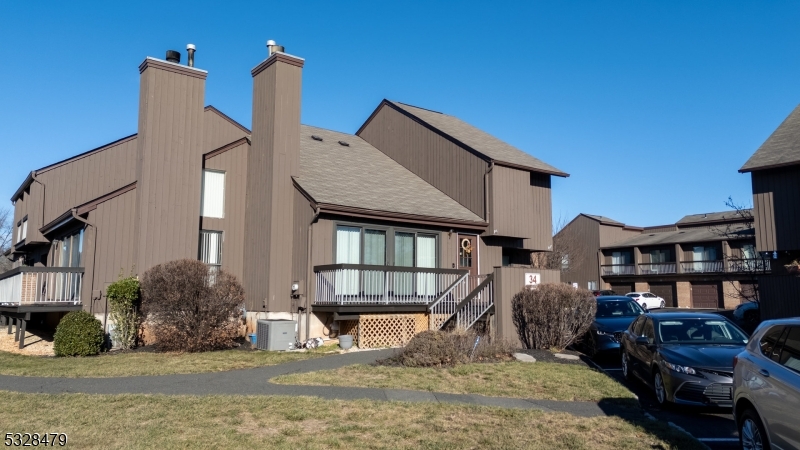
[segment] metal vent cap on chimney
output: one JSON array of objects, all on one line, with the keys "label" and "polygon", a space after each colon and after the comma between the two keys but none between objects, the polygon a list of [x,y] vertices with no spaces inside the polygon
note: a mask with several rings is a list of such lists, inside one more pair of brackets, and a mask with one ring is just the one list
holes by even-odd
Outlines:
[{"label": "metal vent cap on chimney", "polygon": [[167,50],[166,53],[166,61],[178,64],[180,63],[181,55],[182,54],[178,51],[172,50]]},{"label": "metal vent cap on chimney", "polygon": [[187,59],[188,59],[187,63],[189,67],[194,67],[194,54],[196,50],[196,49],[195,45],[190,43],[191,44],[187,44]]},{"label": "metal vent cap on chimney", "polygon": [[273,53],[278,52],[284,52],[284,47],[280,45],[277,45],[275,41],[273,40],[268,40],[266,44],[268,49],[268,54],[270,57]]}]

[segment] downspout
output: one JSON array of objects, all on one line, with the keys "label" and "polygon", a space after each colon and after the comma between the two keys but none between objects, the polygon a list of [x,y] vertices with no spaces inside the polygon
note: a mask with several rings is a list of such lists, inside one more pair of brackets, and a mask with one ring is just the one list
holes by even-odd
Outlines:
[{"label": "downspout", "polygon": [[[94,299],[91,297],[94,291],[93,287],[94,283],[94,272],[96,268],[96,252],[98,241],[98,230],[96,226],[76,214],[76,208],[72,208],[71,211],[72,218],[81,222],[88,226],[92,227],[95,231],[95,235],[93,244],[92,267],[92,275],[90,283],[90,313],[93,314],[94,304]],[[105,309],[103,325],[104,333],[107,332],[108,305],[106,305]]]},{"label": "downspout", "polygon": [[306,317],[305,324],[306,328],[305,333],[305,338],[307,341],[310,337],[310,290],[312,282],[313,271],[312,264],[312,254],[313,232],[313,225],[317,220],[320,214],[320,208],[315,205],[315,212],[309,224],[307,236],[307,271],[306,302],[305,309]]}]

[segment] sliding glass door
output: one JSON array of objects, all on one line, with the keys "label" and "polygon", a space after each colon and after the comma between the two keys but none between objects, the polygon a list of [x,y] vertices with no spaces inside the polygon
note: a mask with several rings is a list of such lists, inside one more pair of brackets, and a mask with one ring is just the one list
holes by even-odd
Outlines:
[{"label": "sliding glass door", "polygon": [[[368,265],[384,266],[386,263],[386,232],[381,230],[364,229],[364,247],[363,264]],[[383,295],[384,291],[385,276],[383,271],[369,270],[363,272],[363,289],[365,294],[370,295]]]},{"label": "sliding glass door", "polygon": [[[336,264],[361,264],[361,229],[357,227],[342,226],[338,226],[336,233]],[[359,292],[359,271],[350,269],[337,272],[335,283],[335,295],[339,296],[344,295],[357,295]]]},{"label": "sliding glass door", "polygon": [[[414,233],[400,232],[395,232],[394,259],[394,265],[400,267],[414,267]],[[394,276],[394,291],[395,295],[405,296],[413,294],[413,274],[406,272],[397,272]]]},{"label": "sliding glass door", "polygon": [[[436,237],[433,235],[428,235],[418,234],[416,240],[417,245],[416,266],[424,268],[436,268]],[[436,293],[436,278],[434,274],[417,274],[417,294],[423,296],[434,296]]]}]

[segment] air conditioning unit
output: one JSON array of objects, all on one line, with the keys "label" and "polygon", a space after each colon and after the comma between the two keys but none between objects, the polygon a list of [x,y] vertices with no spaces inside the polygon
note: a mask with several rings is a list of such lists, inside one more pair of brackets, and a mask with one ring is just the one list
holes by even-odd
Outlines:
[{"label": "air conditioning unit", "polygon": [[296,341],[295,334],[297,326],[297,322],[293,320],[257,320],[256,343],[257,348],[261,350],[278,351],[283,351],[293,349]]}]

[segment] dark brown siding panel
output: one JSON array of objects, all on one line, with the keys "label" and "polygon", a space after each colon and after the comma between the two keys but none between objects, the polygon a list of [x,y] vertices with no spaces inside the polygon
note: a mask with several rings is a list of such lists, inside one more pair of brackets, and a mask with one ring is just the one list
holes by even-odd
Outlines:
[{"label": "dark brown siding panel", "polygon": [[421,178],[454,199],[477,215],[485,218],[484,201],[485,203],[484,178],[488,165],[486,161],[399,112],[390,106],[384,105],[358,135]]},{"label": "dark brown siding panel", "polygon": [[483,275],[492,273],[495,267],[499,267],[502,266],[502,247],[486,245],[483,240],[484,239],[479,238],[479,274]]},{"label": "dark brown siding panel", "polygon": [[203,154],[203,138],[202,133],[205,78],[178,73],[148,59],[142,67],[140,90],[137,175],[137,258],[137,270],[143,272],[155,265],[177,259],[186,258],[196,259],[198,255],[198,243]]},{"label": "dark brown siding panel", "polygon": [[568,282],[577,282],[581,288],[588,288],[588,281],[594,281],[600,285],[597,251],[600,247],[599,229],[604,226],[595,221],[580,214],[554,237],[554,248],[566,251],[569,255],[569,269],[562,274],[562,280]]},{"label": "dark brown siding panel", "polygon": [[222,116],[213,109],[205,109],[203,117],[203,128],[204,144],[203,142],[204,153],[209,152],[248,135],[245,131],[238,127]]},{"label": "dark brown siding panel", "polygon": [[294,193],[294,210],[293,233],[294,249],[292,257],[292,281],[301,281],[304,286],[303,291],[311,275],[308,272],[308,250],[309,228],[314,216],[314,211],[309,202],[297,189]]},{"label": "dark brown siding panel", "polygon": [[800,235],[797,231],[800,227],[800,168],[796,167],[785,168],[752,172],[752,178],[756,239],[756,246],[759,251],[790,250],[800,250]]},{"label": "dark brown siding panel", "polygon": [[[95,313],[105,312],[106,303],[105,292],[107,286],[118,279],[120,275],[125,276],[143,274],[136,266],[136,240],[135,235],[136,191],[127,192],[97,206],[88,216],[88,221],[95,226],[86,228],[85,236],[87,243],[84,248],[84,265],[86,269],[82,295],[89,310]],[[102,299],[92,301],[92,290],[102,292]]]},{"label": "dark brown siding panel", "polygon": [[800,277],[792,276],[763,276],[759,278],[758,286],[761,312],[761,318],[765,320],[800,316]]},{"label": "dark brown siding panel", "polygon": [[205,230],[215,230],[223,232],[223,243],[222,268],[232,273],[241,281],[244,273],[244,251],[245,241],[244,237],[245,207],[247,180],[247,160],[249,144],[243,143],[238,146],[205,161],[204,168],[208,169],[225,171],[225,179],[224,218],[202,218],[201,228]]},{"label": "dark brown siding panel", "polygon": [[635,236],[641,234],[641,231],[637,230],[632,230],[616,226],[600,225],[600,247],[604,247],[612,245],[615,243]]},{"label": "dark brown siding panel", "polygon": [[552,216],[550,175],[539,174],[501,166],[495,166],[490,174],[491,192],[490,206],[491,212],[489,221],[490,225],[487,234],[491,235],[521,238],[525,239],[524,248],[532,250],[546,251],[552,249]]},{"label": "dark brown siding panel", "polygon": [[495,271],[494,289],[496,322],[496,336],[505,339],[516,346],[520,343],[513,321],[511,307],[513,296],[519,292],[524,288],[525,278],[525,273],[540,273],[542,283],[561,283],[560,272],[556,270],[530,269],[521,268],[503,267]]},{"label": "dark brown siding panel", "polygon": [[312,225],[312,248],[311,255],[312,277],[312,281],[310,289],[308,293],[309,297],[313,301],[315,297],[315,279],[316,275],[312,272],[315,266],[330,264],[334,263],[333,241],[334,237],[334,228],[333,221],[326,219],[320,219]]}]

